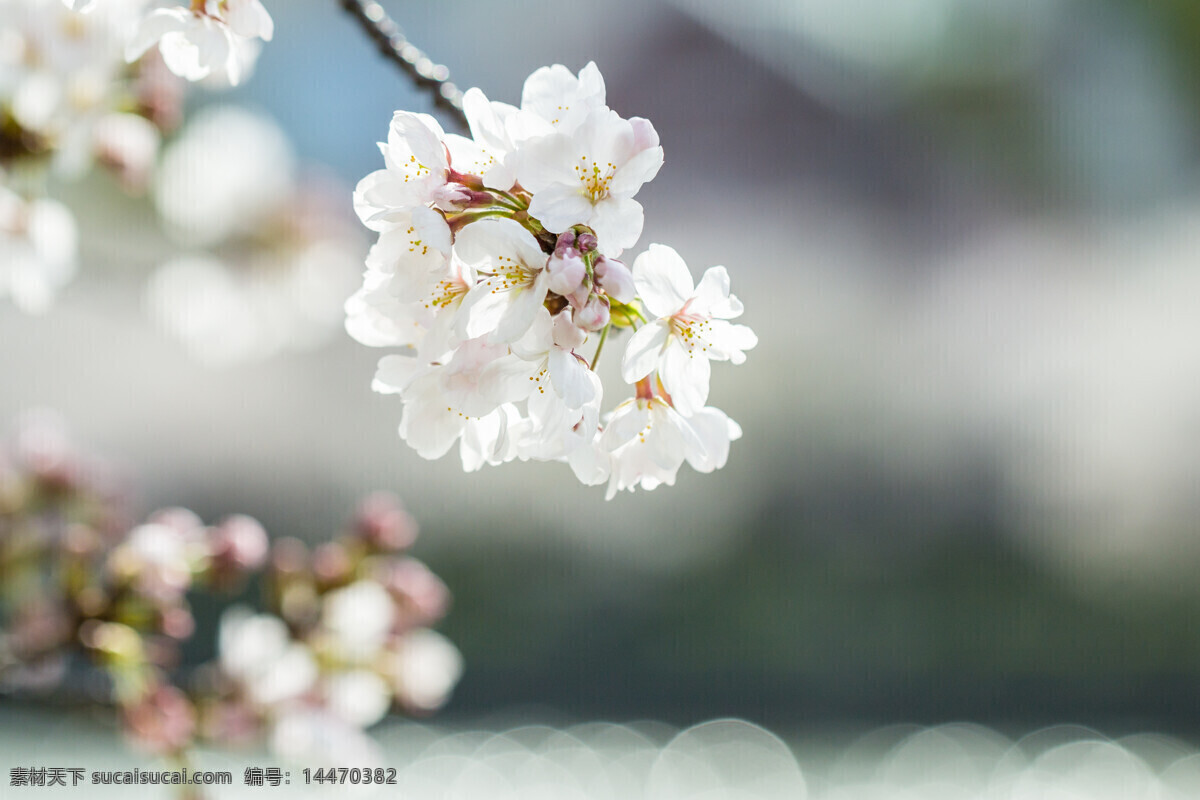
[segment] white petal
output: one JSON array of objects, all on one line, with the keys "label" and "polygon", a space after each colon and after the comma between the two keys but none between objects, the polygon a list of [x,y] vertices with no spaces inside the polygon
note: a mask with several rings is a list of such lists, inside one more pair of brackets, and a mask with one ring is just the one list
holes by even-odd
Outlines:
[{"label": "white petal", "polygon": [[259,38],[265,41],[270,41],[273,37],[274,27],[272,18],[258,0],[228,0],[224,14],[224,18],[234,33],[249,38]]},{"label": "white petal", "polygon": [[709,392],[711,369],[711,361],[704,355],[697,352],[690,352],[678,342],[673,342],[664,350],[659,367],[659,375],[676,409],[685,416],[689,416],[705,406]]},{"label": "white petal", "polygon": [[694,312],[724,319],[731,319],[741,315],[743,307],[740,301],[729,293],[730,281],[727,271],[724,266],[714,266],[706,270],[695,290],[695,300],[690,308]]},{"label": "white petal", "polygon": [[638,256],[633,265],[634,281],[640,296],[647,309],[656,316],[662,317],[671,315],[680,309],[693,294],[693,282],[685,262],[672,247],[659,244],[651,244],[647,251]]},{"label": "white petal", "polygon": [[564,401],[569,408],[579,408],[593,399],[595,392],[589,376],[591,370],[578,358],[572,353],[561,348],[555,347],[550,350],[548,359],[550,376],[555,391]]},{"label": "white petal", "polygon": [[435,119],[427,114],[416,114],[398,110],[393,117],[389,133],[389,148],[403,153],[405,149],[412,154],[418,163],[436,175],[443,173],[447,166],[446,154],[442,141],[444,133]]},{"label": "white petal", "polygon": [[377,392],[387,394],[403,393],[413,381],[429,370],[428,365],[415,358],[393,354],[385,356],[379,361],[372,385],[372,389]]},{"label": "white petal", "polygon": [[727,462],[731,441],[738,439],[743,435],[739,425],[717,408],[707,407],[694,414],[688,421],[704,445],[704,454],[690,453],[687,458],[688,462],[696,471],[706,473],[724,467]]},{"label": "white petal", "polygon": [[543,271],[536,279],[533,286],[510,292],[514,296],[499,320],[494,331],[489,335],[489,342],[515,342],[528,331],[532,325],[539,309],[542,309],[547,295],[548,276]]},{"label": "white petal", "polygon": [[[530,215],[539,220],[546,229],[554,233],[560,233],[575,224],[591,224],[593,216],[594,207],[590,199],[583,194],[577,186],[563,183],[555,183],[547,186],[533,196],[529,210]],[[605,239],[600,238],[602,246]]]},{"label": "white petal", "polygon": [[515,166],[517,178],[523,187],[536,195],[553,184],[578,185],[574,169],[582,155],[573,139],[563,134],[553,134],[535,139],[526,144],[518,151]]},{"label": "white petal", "polygon": [[156,9],[144,18],[126,45],[125,57],[128,62],[134,62],[147,50],[158,43],[166,33],[184,31],[194,20],[193,14],[185,8]]},{"label": "white petal", "polygon": [[655,369],[668,339],[669,323],[665,320],[661,320],[644,325],[635,332],[628,343],[622,362],[622,378],[627,383],[632,384],[644,377]]},{"label": "white petal", "polygon": [[644,212],[642,206],[635,200],[609,197],[596,204],[589,223],[595,232],[599,242],[599,249],[606,256],[615,257],[620,255],[623,250],[634,245],[641,234],[644,221]]},{"label": "white petal", "polygon": [[648,182],[656,176],[663,163],[663,148],[655,147],[640,152],[626,163],[620,166],[614,175],[609,188],[611,194],[615,195],[631,197],[638,191],[643,184]]}]

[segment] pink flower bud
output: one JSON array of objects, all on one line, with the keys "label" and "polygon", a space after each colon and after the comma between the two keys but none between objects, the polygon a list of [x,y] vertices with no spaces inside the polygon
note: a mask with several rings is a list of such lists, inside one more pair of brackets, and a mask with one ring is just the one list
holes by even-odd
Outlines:
[{"label": "pink flower bud", "polygon": [[141,700],[126,709],[123,716],[126,734],[140,748],[156,754],[171,754],[180,752],[190,744],[196,728],[196,715],[193,706],[181,690],[170,685],[159,685],[148,691]]},{"label": "pink flower bud", "polygon": [[359,507],[354,522],[354,532],[364,540],[374,549],[386,552],[394,552],[406,549],[416,541],[418,529],[416,522],[404,509],[399,499],[390,493],[380,492],[368,496]]},{"label": "pink flower bud", "polygon": [[562,255],[568,250],[574,249],[576,239],[576,235],[574,229],[568,229],[562,233],[557,238],[554,252],[558,255]]},{"label": "pink flower bud", "polygon": [[447,612],[450,601],[450,593],[444,582],[421,561],[411,558],[406,558],[387,564],[380,579],[397,604],[397,616],[396,625],[401,631],[431,625],[442,618]]},{"label": "pink flower bud", "polygon": [[577,250],[568,249],[561,255],[556,253],[549,258],[546,266],[549,276],[548,286],[551,291],[564,296],[570,295],[580,287],[586,275],[586,267]]},{"label": "pink flower bud", "polygon": [[327,585],[336,585],[346,582],[350,578],[353,565],[345,547],[336,542],[328,542],[318,546],[313,552],[313,572],[319,583]]},{"label": "pink flower bud", "polygon": [[226,519],[212,531],[211,538],[212,558],[216,568],[223,571],[246,572],[259,569],[265,562],[269,547],[267,534],[260,524],[252,518],[244,515],[235,515]]},{"label": "pink flower bud", "polygon": [[579,234],[576,240],[576,248],[581,252],[589,252],[598,248],[598,241],[595,235],[591,233],[584,232]]},{"label": "pink flower bud", "polygon": [[630,303],[636,296],[636,290],[631,271],[623,262],[601,256],[597,260],[593,270],[598,283],[608,296],[621,303]]},{"label": "pink flower bud", "polygon": [[572,314],[569,309],[565,309],[553,318],[552,331],[552,341],[558,347],[570,350],[582,345],[586,337],[586,333],[577,326],[572,320]]},{"label": "pink flower bud", "polygon": [[585,330],[598,331],[608,324],[610,317],[610,306],[607,298],[599,295],[592,295],[583,308],[576,311],[574,315],[574,321],[576,325]]}]

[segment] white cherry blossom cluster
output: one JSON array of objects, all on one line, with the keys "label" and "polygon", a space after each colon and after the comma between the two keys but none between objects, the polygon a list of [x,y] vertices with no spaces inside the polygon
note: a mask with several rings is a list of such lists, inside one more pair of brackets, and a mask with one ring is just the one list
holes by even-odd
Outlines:
[{"label": "white cherry blossom cluster", "polygon": [[[757,341],[750,328],[729,322],[743,313],[723,266],[710,268],[696,285],[682,258],[666,245],[652,245],[628,267],[619,257],[640,239],[644,210],[633,197],[661,168],[664,153],[653,125],[643,118],[624,119],[606,106],[604,79],[593,63],[574,74],[560,64],[539,69],[525,81],[520,108],[489,100],[476,88],[462,99],[471,137],[448,134],[428,115],[397,111],[382,149],[386,167],[361,180],[353,197],[357,213],[379,237],[368,256],[363,286],[346,304],[348,333],[365,345],[408,347],[408,353],[384,356],[372,384],[377,391],[399,394],[403,404],[399,435],[423,457],[436,460],[457,444],[465,471],[518,459],[566,461],[583,484],[608,483],[608,498],[620,490],[671,484],[684,460],[703,473],[722,467],[741,428],[721,411],[707,405],[711,360],[741,363]],[[594,368],[612,329],[632,329],[619,370],[632,395],[602,415],[603,386]]]}]

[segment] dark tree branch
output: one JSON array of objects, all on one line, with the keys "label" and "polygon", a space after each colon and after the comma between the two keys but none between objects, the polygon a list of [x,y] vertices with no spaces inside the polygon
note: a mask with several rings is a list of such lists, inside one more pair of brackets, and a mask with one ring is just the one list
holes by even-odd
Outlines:
[{"label": "dark tree branch", "polygon": [[398,25],[394,22],[379,3],[374,0],[339,0],[341,6],[357,20],[361,28],[376,45],[384,57],[396,64],[417,86],[432,93],[436,105],[454,116],[455,121],[464,132],[468,127],[462,108],[462,91],[449,79],[449,72],[446,66],[434,62],[421,50],[409,42]]}]

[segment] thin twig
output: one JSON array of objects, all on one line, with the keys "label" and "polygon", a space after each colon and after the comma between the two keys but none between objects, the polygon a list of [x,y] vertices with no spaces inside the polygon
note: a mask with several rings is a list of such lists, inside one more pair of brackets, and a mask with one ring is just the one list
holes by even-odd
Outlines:
[{"label": "thin twig", "polygon": [[434,62],[421,50],[409,42],[398,25],[391,18],[376,0],[339,0],[341,6],[357,20],[363,30],[377,45],[384,57],[393,62],[421,88],[432,93],[436,105],[454,116],[456,122],[464,132],[468,126],[462,110],[463,92],[449,78],[449,68]]}]

